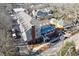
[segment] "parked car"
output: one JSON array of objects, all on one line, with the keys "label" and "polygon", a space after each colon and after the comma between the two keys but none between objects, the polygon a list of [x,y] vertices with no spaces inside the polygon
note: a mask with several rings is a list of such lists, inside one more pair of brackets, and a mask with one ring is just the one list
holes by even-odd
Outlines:
[{"label": "parked car", "polygon": [[16,39],[17,38],[16,33],[12,33],[12,37]]},{"label": "parked car", "polygon": [[13,29],[12,28],[11,33],[12,38],[17,39],[21,38],[21,35],[20,35],[18,30]]}]

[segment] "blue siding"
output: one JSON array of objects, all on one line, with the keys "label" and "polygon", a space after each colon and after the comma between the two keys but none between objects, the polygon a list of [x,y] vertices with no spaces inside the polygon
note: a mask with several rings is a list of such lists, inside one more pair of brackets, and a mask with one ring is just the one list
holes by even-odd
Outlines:
[{"label": "blue siding", "polygon": [[32,33],[30,28],[27,32],[26,30],[26,34],[28,41],[32,39]]},{"label": "blue siding", "polygon": [[41,27],[41,33],[42,35],[52,30],[54,30],[55,27],[50,25],[45,25]]},{"label": "blue siding", "polygon": [[46,16],[49,14],[46,12],[38,11],[37,14],[37,16],[43,16],[41,17]]}]

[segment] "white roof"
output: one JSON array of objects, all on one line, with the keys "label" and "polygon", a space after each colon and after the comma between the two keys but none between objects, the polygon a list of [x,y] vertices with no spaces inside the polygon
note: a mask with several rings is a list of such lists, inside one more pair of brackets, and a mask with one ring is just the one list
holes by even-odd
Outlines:
[{"label": "white roof", "polygon": [[30,22],[32,18],[32,17],[27,14],[24,12],[19,12],[18,14],[17,12],[17,17],[18,17],[20,22],[25,29],[30,29],[30,28],[32,25]]},{"label": "white roof", "polygon": [[26,9],[22,8],[14,8],[13,11],[17,13],[18,12],[24,11]]}]

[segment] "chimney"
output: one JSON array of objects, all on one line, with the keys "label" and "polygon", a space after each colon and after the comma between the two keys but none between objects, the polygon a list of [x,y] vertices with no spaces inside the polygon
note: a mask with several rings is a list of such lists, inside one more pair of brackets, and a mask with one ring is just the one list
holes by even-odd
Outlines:
[{"label": "chimney", "polygon": [[32,40],[35,40],[35,26],[32,26]]}]

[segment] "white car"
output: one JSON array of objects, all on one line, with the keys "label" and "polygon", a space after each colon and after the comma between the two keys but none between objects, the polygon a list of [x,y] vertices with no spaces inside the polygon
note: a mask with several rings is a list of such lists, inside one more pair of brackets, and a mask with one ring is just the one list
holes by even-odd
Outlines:
[{"label": "white car", "polygon": [[15,33],[12,33],[12,37],[16,39],[17,37]]}]

